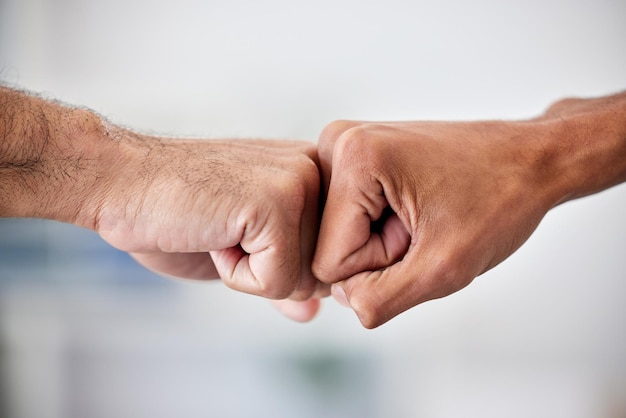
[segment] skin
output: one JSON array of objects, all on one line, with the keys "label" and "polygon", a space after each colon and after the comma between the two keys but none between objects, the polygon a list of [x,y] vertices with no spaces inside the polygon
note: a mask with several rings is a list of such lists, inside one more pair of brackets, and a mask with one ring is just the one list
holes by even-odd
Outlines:
[{"label": "skin", "polygon": [[[221,278],[231,288],[274,299],[278,309],[293,320],[308,321],[314,317],[331,284],[334,297],[354,310],[365,327],[374,328],[415,305],[459,291],[479,275],[503,261],[528,239],[548,210],[566,201],[595,193],[626,181],[626,93],[595,99],[570,99],[557,102],[538,118],[522,121],[368,123],[351,121],[335,121],[322,132],[318,148],[301,142],[232,140],[214,141],[151,137],[114,126],[89,110],[72,108],[0,86],[0,217],[35,217],[71,223],[94,230],[113,246],[128,252],[146,267],[167,276],[200,279]],[[322,173],[325,206],[318,237],[320,181],[318,167]]]},{"label": "skin", "polygon": [[324,180],[328,191],[312,270],[320,280],[333,285],[332,294],[341,302],[354,310],[365,328],[374,328],[412,307],[429,300],[444,297],[465,287],[476,277],[503,261],[525,242],[548,211],[563,202],[598,192],[626,180],[626,92],[613,96],[595,99],[568,99],[555,103],[540,117],[524,121],[436,122],[377,123],[338,121],[327,126],[320,137],[319,152]]},{"label": "skin", "polygon": [[293,318],[302,321],[311,319],[319,308],[319,298],[329,294],[329,287],[315,279],[310,268],[319,226],[319,196],[320,182],[317,151],[312,143],[264,140],[204,140],[163,138],[145,135],[115,126],[89,110],[74,108],[0,86],[0,217],[32,217],[66,222],[96,231],[106,241],[118,249],[129,252],[139,263],[160,274],[179,278],[206,279],[221,278],[226,285],[237,290],[273,299],[291,299],[301,301]]}]

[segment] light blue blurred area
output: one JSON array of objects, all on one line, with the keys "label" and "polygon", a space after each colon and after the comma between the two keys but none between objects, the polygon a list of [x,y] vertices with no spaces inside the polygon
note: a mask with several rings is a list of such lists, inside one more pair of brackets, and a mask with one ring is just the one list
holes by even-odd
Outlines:
[{"label": "light blue blurred area", "polygon": [[[149,273],[93,233],[72,226],[41,220],[0,220],[0,417],[10,417],[341,417],[378,418],[521,417],[614,418],[626,416],[626,186],[555,208],[517,254],[455,295],[417,307],[376,330],[364,331],[352,313],[327,300],[319,317],[309,325],[291,323],[272,310],[268,302],[227,289],[220,282],[198,283],[169,280]],[[559,97],[602,95],[626,89],[626,3],[620,0],[438,1],[271,1],[3,0],[0,4],[0,80],[98,111],[116,123],[144,131],[180,136],[293,138],[314,141],[325,124],[337,118],[375,120],[523,118],[534,116]]]},{"label": "light blue blurred area", "polygon": [[56,222],[34,219],[0,219],[0,285],[48,284],[69,285],[90,285],[125,286],[140,285],[152,287],[172,284],[141,267],[126,253],[115,249],[106,243],[95,233],[84,229]]},{"label": "light blue blurred area", "polygon": [[269,303],[263,303],[267,319],[247,311],[235,292],[225,293],[221,283],[178,282],[157,276],[140,267],[127,254],[111,248],[94,233],[68,225],[40,220],[0,220],[0,340],[3,354],[2,417],[167,417],[176,416],[265,417],[288,416],[311,417],[374,417],[379,406],[376,391],[380,360],[368,347],[353,349],[310,333],[310,327],[291,323],[271,310]]}]

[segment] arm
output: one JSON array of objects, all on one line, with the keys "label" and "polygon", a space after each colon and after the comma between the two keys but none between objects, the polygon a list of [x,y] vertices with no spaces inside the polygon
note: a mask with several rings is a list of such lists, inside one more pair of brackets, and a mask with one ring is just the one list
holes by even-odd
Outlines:
[{"label": "arm", "polygon": [[563,202],[601,191],[626,180],[626,93],[591,100],[573,99],[558,102],[539,118],[525,121],[365,123],[340,121],[328,126],[321,136],[319,147],[323,174],[329,189],[312,269],[320,279],[333,285],[333,294],[354,309],[365,327],[373,328],[419,303],[451,294],[469,284],[474,278],[503,261],[526,241],[549,210]]},{"label": "arm", "polygon": [[[113,246],[130,253],[141,263],[157,272],[178,277],[205,279],[221,277],[227,285],[238,290],[275,299],[290,298],[302,301],[325,293],[325,287],[310,274],[310,263],[317,234],[319,178],[315,146],[303,142],[229,140],[217,141],[159,138],[139,134],[110,124],[91,111],[66,106],[0,86],[0,216],[45,218],[70,223],[94,230]],[[318,301],[308,303],[308,314],[314,314]]]},{"label": "arm", "polygon": [[558,200],[557,204],[599,192],[608,188],[626,181],[626,91],[612,96],[593,99],[564,99],[551,106],[544,115],[534,121],[534,123],[547,125],[548,129],[546,143],[551,159],[554,176],[561,177],[560,188],[556,190]]},{"label": "arm", "polygon": [[98,150],[97,145],[101,123],[95,115],[85,110],[66,107],[0,86],[0,217],[39,217],[88,226],[90,217],[93,230],[93,212],[91,197],[100,194],[102,169],[111,165],[106,163],[96,164],[97,158],[109,155],[112,148],[106,141],[102,141],[103,148]]}]

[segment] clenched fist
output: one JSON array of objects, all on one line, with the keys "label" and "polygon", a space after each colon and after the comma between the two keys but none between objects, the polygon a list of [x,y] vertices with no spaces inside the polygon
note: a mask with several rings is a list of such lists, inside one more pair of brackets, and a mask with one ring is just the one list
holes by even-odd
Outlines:
[{"label": "clenched fist", "polygon": [[466,286],[476,277],[503,261],[526,241],[548,210],[562,202],[596,192],[626,180],[626,94],[591,100],[564,100],[554,105],[541,117],[526,121],[368,123],[341,121],[330,124],[320,136],[319,149],[322,171],[328,189],[312,271],[322,281],[333,284],[332,291],[337,298],[352,307],[365,327],[376,327],[402,312],[425,301],[446,296]]}]

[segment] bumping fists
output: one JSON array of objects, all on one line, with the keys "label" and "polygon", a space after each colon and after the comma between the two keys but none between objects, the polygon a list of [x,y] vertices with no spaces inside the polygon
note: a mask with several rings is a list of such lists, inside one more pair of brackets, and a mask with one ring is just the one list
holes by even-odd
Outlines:
[{"label": "bumping fists", "polygon": [[355,311],[363,326],[373,329],[419,303],[451,294],[508,257],[525,242],[547,212],[559,203],[598,192],[626,181],[626,92],[593,99],[566,99],[555,103],[541,117],[520,121],[370,123],[349,121],[336,121],[325,127],[317,144],[272,140],[210,140],[155,137],[116,126],[88,109],[72,107],[0,85],[0,133],[0,217],[29,217],[67,222],[93,230],[114,247],[127,252],[147,268],[168,276],[196,279],[222,279],[230,288],[276,300],[276,306],[290,318],[305,322],[317,315],[320,299],[330,294]]},{"label": "bumping fists", "polygon": [[115,220],[130,214],[124,240],[108,233],[104,236],[121,245],[140,237],[129,249],[139,261],[155,270],[179,276],[221,277],[229,287],[277,300],[276,307],[291,318],[304,322],[316,316],[320,299],[332,293],[339,302],[352,308],[365,328],[374,328],[420,303],[452,294],[507,258],[526,241],[549,210],[563,202],[597,192],[626,181],[626,93],[593,99],[567,99],[556,102],[543,115],[523,121],[413,122],[376,123],[338,120],[325,127],[316,145],[275,141],[157,142],[164,153],[143,152],[141,169],[148,172],[146,190],[117,206],[126,209]]},{"label": "bumping fists", "polygon": [[332,293],[337,300],[353,309],[364,327],[374,328],[418,304],[454,293],[516,251],[530,236],[546,213],[557,204],[615,185],[626,178],[623,123],[623,100],[611,99],[601,106],[594,104],[591,111],[578,101],[559,102],[538,118],[521,121],[429,122],[372,123],[349,121],[334,121],[323,130],[317,145],[299,142],[227,140],[223,141],[141,140],[120,141],[117,147],[128,146],[113,166],[122,182],[133,173],[142,173],[129,188],[125,183],[108,185],[110,199],[98,203],[98,231],[110,243],[131,253],[141,263],[157,272],[179,277],[220,278],[233,289],[273,299],[279,310],[295,320],[308,321],[317,314],[320,299]]}]

